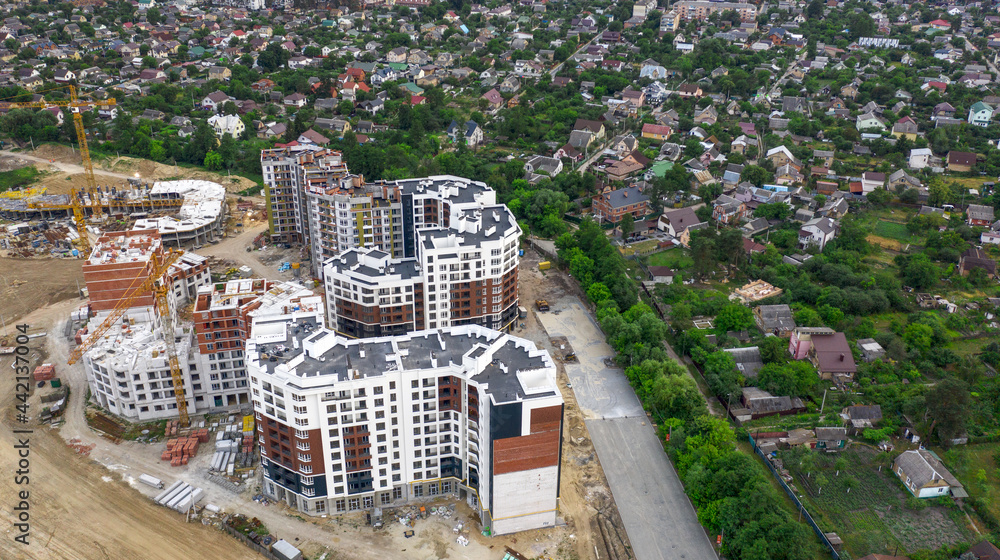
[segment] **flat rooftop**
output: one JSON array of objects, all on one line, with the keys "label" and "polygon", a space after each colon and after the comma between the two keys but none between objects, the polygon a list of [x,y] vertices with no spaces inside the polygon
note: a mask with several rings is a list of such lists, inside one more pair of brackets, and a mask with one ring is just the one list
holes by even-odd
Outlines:
[{"label": "flat rooftop", "polygon": [[155,229],[164,234],[173,234],[194,231],[218,221],[223,214],[226,191],[222,185],[210,181],[192,180],[183,180],[179,181],[156,182],[150,191],[150,198],[154,200],[164,200],[180,198],[184,200],[175,217],[144,218],[136,221],[133,229]]},{"label": "flat rooftop", "polygon": [[313,319],[274,318],[256,320],[247,349],[248,359],[257,362],[267,374],[282,374],[303,380],[303,386],[327,384],[381,376],[393,371],[453,368],[485,388],[496,404],[557,394],[554,364],[546,351],[537,349],[532,342],[500,332],[472,325],[414,332],[402,336],[365,339],[348,339],[324,328]]},{"label": "flat rooftop", "polygon": [[162,251],[162,243],[158,234],[142,231],[130,231],[126,232],[102,235],[94,246],[90,256],[85,264],[94,265],[116,264],[149,261],[153,253]]}]

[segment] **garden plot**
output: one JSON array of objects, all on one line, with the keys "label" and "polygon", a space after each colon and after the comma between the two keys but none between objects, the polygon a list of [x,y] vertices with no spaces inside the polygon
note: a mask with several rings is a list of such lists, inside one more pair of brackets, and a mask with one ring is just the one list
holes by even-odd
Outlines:
[{"label": "garden plot", "polygon": [[[825,455],[813,452],[785,451],[781,455],[812,515],[824,530],[837,532],[844,541],[846,549],[854,559],[872,553],[890,554],[898,544],[900,552],[939,548],[944,545],[967,541],[972,538],[963,521],[964,517],[956,509],[943,505],[939,501],[917,500],[909,495],[891,472],[890,455],[856,444],[840,454]],[[813,459],[801,459],[807,455]]]}]

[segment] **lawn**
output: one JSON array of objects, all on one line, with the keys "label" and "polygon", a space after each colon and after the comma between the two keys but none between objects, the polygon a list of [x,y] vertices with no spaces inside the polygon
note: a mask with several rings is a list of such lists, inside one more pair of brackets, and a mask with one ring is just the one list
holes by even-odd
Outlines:
[{"label": "lawn", "polygon": [[[995,519],[1000,520],[1000,443],[988,443],[957,446],[944,453],[945,462],[951,471],[962,483],[971,498],[984,504],[990,515]],[[982,483],[975,479],[979,470],[983,470],[986,475],[986,482]]]},{"label": "lawn", "polygon": [[681,270],[690,268],[694,265],[693,260],[683,249],[675,248],[654,254],[649,256],[646,261],[648,266],[666,266],[674,270]]},{"label": "lawn", "polygon": [[[836,532],[844,540],[845,548],[853,559],[873,553],[892,554],[898,545],[900,553],[926,549],[936,549],[945,545],[971,541],[973,537],[965,526],[953,519],[965,517],[958,510],[922,501],[920,510],[907,507],[907,499],[910,495],[895,478],[890,469],[876,450],[860,444],[853,445],[839,455],[815,454],[816,465],[807,477],[800,462],[788,451],[782,453],[786,466],[794,477],[800,495],[813,517],[823,530]],[[840,456],[844,459],[841,471],[837,471],[837,460]],[[821,478],[827,479],[822,487],[817,484]]]},{"label": "lawn", "polygon": [[922,238],[911,234],[908,230],[905,224],[902,223],[879,220],[875,225],[874,234],[878,236],[899,241],[904,244],[909,243],[918,243],[922,241]]},{"label": "lawn", "polygon": [[0,172],[0,193],[8,190],[31,185],[41,173],[33,166],[29,166],[9,171]]}]

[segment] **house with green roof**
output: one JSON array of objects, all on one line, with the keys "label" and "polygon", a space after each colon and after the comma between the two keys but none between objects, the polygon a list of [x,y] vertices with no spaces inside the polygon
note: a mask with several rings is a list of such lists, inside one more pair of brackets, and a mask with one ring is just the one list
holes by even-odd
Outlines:
[{"label": "house with green roof", "polygon": [[987,127],[991,122],[993,111],[992,107],[981,101],[971,105],[968,116],[968,122],[973,125],[983,127]]}]

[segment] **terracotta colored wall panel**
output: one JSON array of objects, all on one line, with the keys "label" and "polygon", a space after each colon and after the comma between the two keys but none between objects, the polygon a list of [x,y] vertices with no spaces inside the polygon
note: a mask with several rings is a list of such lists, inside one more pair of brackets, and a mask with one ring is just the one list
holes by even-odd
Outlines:
[{"label": "terracotta colored wall panel", "polygon": [[495,440],[493,452],[494,460],[493,473],[497,475],[558,465],[559,458],[559,447],[560,435],[558,429],[531,435]]},{"label": "terracotta colored wall panel", "polygon": [[556,406],[538,408],[531,410],[530,423],[530,433],[534,434],[552,430],[559,430],[562,418],[562,405]]}]

